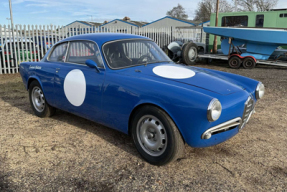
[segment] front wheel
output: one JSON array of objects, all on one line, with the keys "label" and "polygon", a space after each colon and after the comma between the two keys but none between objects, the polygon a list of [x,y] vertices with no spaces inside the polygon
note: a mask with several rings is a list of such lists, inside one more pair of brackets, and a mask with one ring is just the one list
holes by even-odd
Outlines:
[{"label": "front wheel", "polygon": [[40,85],[38,81],[35,80],[31,82],[31,83],[29,86],[29,98],[31,107],[35,114],[39,117],[47,117],[52,116],[55,112],[55,108],[54,108],[48,104],[45,98],[44,94]]},{"label": "front wheel", "polygon": [[171,162],[179,158],[183,155],[184,151],[184,143],[182,138],[176,126],[169,116],[165,112],[160,109],[156,107],[150,106],[145,106],[136,111],[132,123],[132,134],[133,140],[138,151],[143,158],[148,162],[155,165],[163,165]]}]

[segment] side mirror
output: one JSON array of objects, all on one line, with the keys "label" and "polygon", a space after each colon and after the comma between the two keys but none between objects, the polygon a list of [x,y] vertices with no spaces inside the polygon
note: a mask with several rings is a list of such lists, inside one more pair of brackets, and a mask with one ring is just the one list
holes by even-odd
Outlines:
[{"label": "side mirror", "polygon": [[99,73],[100,71],[95,61],[94,61],[90,59],[89,59],[85,61],[85,64],[91,68],[95,68]]}]

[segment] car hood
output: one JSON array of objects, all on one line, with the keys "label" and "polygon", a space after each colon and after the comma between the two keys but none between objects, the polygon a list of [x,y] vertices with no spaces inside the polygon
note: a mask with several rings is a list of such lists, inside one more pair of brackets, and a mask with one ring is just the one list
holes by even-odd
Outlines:
[{"label": "car hood", "polygon": [[185,84],[203,89],[223,95],[228,95],[240,91],[244,90],[244,88],[229,81],[220,75],[215,74],[217,73],[208,72],[203,69],[187,66],[175,64],[151,64],[146,66],[139,66],[130,68],[123,71],[121,71],[127,75],[135,74],[137,78],[138,77],[142,77],[151,78],[158,81],[167,81],[172,84],[176,84],[180,83]]}]

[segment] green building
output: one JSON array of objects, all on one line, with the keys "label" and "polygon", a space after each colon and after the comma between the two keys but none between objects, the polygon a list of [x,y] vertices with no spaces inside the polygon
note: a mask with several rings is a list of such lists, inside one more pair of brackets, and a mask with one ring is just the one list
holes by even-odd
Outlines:
[{"label": "green building", "polygon": [[[262,12],[235,12],[223,13],[219,13],[218,18],[218,26],[221,27],[246,27],[267,28],[282,28],[287,29],[287,9],[273,9],[268,11]],[[216,14],[212,12],[210,19],[210,26],[215,26],[215,20]],[[210,35],[209,40],[209,50],[213,48],[214,35]],[[221,41],[220,43],[220,37],[217,37],[218,47],[219,48],[220,48]]]}]

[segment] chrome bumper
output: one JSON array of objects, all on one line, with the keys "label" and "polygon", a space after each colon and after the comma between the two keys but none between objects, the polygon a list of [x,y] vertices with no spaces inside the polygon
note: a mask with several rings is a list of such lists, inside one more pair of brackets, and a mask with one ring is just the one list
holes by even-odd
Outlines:
[{"label": "chrome bumper", "polygon": [[[207,130],[202,134],[201,138],[203,139],[207,139],[211,138],[212,135],[215,134],[229,130],[236,128],[237,126],[242,124],[242,119],[239,117],[236,118],[226,122],[213,127]],[[250,115],[251,117],[251,114]]]}]

